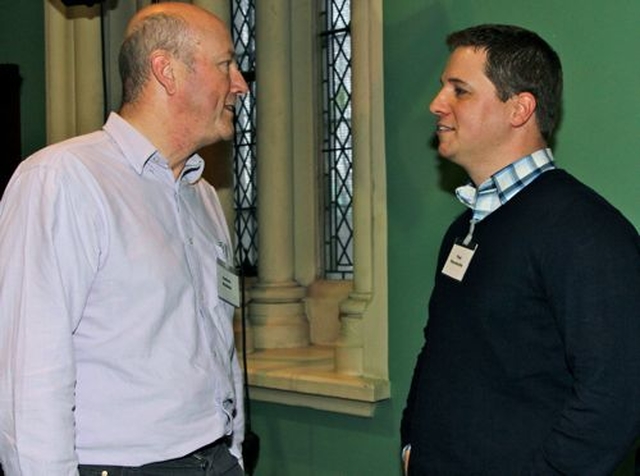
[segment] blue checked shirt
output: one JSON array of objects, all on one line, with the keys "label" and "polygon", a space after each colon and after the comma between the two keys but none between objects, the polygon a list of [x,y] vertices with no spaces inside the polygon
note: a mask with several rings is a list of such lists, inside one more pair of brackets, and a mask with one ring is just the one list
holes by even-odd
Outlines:
[{"label": "blue checked shirt", "polygon": [[500,170],[476,188],[471,183],[456,189],[456,195],[462,203],[473,210],[472,223],[474,224],[485,218],[504,204],[522,190],[536,178],[546,171],[554,169],[553,156],[550,148],[539,150],[514,162]]}]

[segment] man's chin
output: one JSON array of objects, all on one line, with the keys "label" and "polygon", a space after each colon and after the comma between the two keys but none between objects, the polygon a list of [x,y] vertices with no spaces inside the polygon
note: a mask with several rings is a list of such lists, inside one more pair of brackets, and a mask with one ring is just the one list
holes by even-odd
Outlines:
[{"label": "man's chin", "polygon": [[218,131],[221,139],[227,141],[233,139],[235,132],[235,127],[233,117],[231,114],[231,118],[219,127]]},{"label": "man's chin", "polygon": [[234,137],[234,130],[232,129],[231,131],[224,133],[220,135],[220,140],[223,141],[231,141]]},{"label": "man's chin", "polygon": [[224,141],[229,141],[233,139],[235,134],[234,128],[232,124],[227,127],[222,128],[218,128],[213,134],[214,138],[213,137],[212,143]]},{"label": "man's chin", "polygon": [[444,148],[441,143],[438,148],[438,154],[442,157],[446,159],[452,159],[450,158],[454,155],[451,150],[445,146]]}]

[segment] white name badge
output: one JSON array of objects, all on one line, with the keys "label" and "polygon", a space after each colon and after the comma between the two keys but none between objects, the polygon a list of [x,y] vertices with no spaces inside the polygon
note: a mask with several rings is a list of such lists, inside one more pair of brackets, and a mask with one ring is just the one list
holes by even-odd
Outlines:
[{"label": "white name badge", "polygon": [[472,245],[472,247],[468,247],[460,244],[454,244],[442,270],[442,273],[458,281],[462,281],[477,248],[477,245]]},{"label": "white name badge", "polygon": [[217,263],[217,282],[218,296],[225,301],[235,307],[240,307],[240,292],[239,279],[232,269],[228,268],[222,261],[218,260]]}]

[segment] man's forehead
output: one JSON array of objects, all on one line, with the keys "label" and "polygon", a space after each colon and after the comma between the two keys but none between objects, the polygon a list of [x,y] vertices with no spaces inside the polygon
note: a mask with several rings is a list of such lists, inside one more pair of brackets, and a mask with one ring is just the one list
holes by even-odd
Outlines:
[{"label": "man's forehead", "polygon": [[471,47],[458,47],[451,53],[441,77],[441,81],[446,82],[454,80],[458,82],[466,82],[472,77],[479,75],[485,76],[486,52],[483,50],[477,50]]},{"label": "man's forehead", "polygon": [[486,61],[487,53],[485,49],[481,49],[470,46],[461,46],[454,49],[450,54],[448,64],[455,63],[462,63],[470,65],[484,65]]},{"label": "man's forehead", "polygon": [[213,56],[215,58],[226,59],[235,57],[235,51],[233,45],[230,41],[226,41],[222,38],[218,37],[209,37],[209,40],[204,42],[200,46],[202,49],[203,53],[209,56]]}]

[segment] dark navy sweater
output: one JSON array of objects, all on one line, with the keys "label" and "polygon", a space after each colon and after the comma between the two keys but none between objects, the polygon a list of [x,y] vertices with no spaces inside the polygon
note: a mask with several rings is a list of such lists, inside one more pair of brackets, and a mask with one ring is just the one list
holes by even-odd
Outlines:
[{"label": "dark navy sweater", "polygon": [[473,240],[479,245],[462,283],[447,277],[440,272],[456,238],[464,238],[469,228],[470,210],[459,217],[451,226],[443,240],[425,335],[425,344],[419,356],[402,422],[402,444],[412,444],[409,475],[545,475],[562,474],[586,476],[611,474],[640,432],[640,241],[637,231],[613,206],[562,170],[548,171],[476,226]]}]

